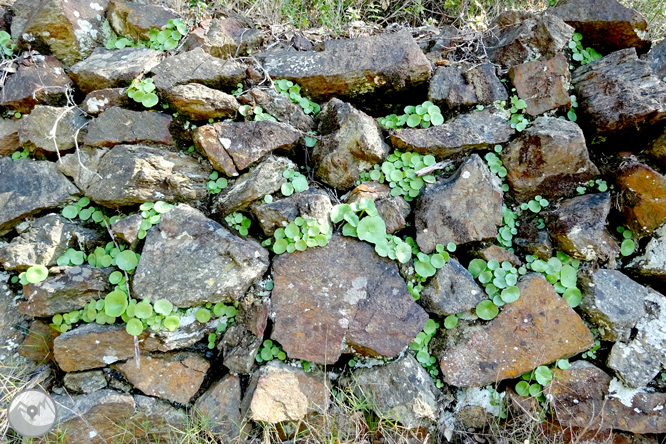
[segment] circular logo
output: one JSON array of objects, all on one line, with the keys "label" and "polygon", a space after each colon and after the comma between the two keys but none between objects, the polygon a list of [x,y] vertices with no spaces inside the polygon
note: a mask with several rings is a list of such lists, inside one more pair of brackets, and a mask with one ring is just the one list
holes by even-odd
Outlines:
[{"label": "circular logo", "polygon": [[43,436],[53,429],[56,423],[57,417],[56,405],[54,401],[47,393],[40,389],[27,389],[17,394],[12,400],[8,409],[8,421],[10,426],[19,434],[25,437],[32,438],[37,438]]}]

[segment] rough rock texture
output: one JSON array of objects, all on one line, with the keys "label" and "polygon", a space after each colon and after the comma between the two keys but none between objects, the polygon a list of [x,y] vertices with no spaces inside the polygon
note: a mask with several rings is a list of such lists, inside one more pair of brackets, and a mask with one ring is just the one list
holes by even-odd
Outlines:
[{"label": "rough rock texture", "polygon": [[486,149],[490,146],[507,142],[515,132],[505,118],[489,110],[460,115],[440,126],[432,126],[426,129],[401,129],[392,131],[390,137],[392,146],[399,150],[412,151],[422,154],[430,154],[440,157],[448,157],[476,150]]},{"label": "rough rock texture", "polygon": [[203,394],[198,398],[194,405],[192,416],[205,419],[204,423],[207,424],[207,429],[214,433],[225,437],[230,440],[239,436],[241,428],[242,420],[240,408],[241,396],[241,385],[239,377],[232,374],[228,374],[214,384]]},{"label": "rough rock texture", "polygon": [[562,201],[558,209],[547,217],[547,222],[550,229],[550,235],[556,248],[577,259],[609,261],[612,265],[619,252],[619,246],[617,241],[610,233],[606,227],[606,221],[611,205],[611,198],[609,193],[595,193],[576,197]]},{"label": "rough rock texture", "polygon": [[16,119],[0,119],[0,156],[9,156],[20,148],[19,136],[18,132],[22,122],[22,120]]},{"label": "rough rock texture", "polygon": [[266,112],[274,117],[280,122],[287,123],[296,128],[305,132],[315,130],[316,126],[314,119],[308,115],[305,114],[301,106],[292,102],[290,98],[284,96],[273,89],[253,88],[237,98],[241,104],[253,106],[259,106]]},{"label": "rough rock texture", "polygon": [[125,87],[129,86],[134,79],[138,78],[149,71],[155,66],[159,64],[163,57],[163,52],[143,47],[128,47],[128,48],[109,50],[100,47],[94,51],[91,56],[71,67],[70,72],[71,78],[84,93],[89,93],[95,90],[110,88]]},{"label": "rough rock texture", "polygon": [[303,418],[308,414],[314,412],[322,413],[327,410],[329,401],[329,391],[325,375],[320,372],[305,373],[302,369],[293,367],[278,361],[272,361],[253,374],[248,387],[241,406],[243,414],[255,421],[274,423],[290,420],[295,421]]},{"label": "rough rock texture", "polygon": [[131,359],[124,363],[113,365],[132,385],[147,395],[158,397],[183,404],[188,404],[190,400],[197,392],[203,381],[210,364],[198,354],[190,352],[179,352],[177,353],[155,354],[148,356],[141,356],[141,369],[137,368],[135,360]]},{"label": "rough rock texture", "polygon": [[342,190],[352,188],[360,177],[360,173],[368,170],[388,156],[389,148],[383,140],[379,125],[373,118],[336,98],[334,98],[324,105],[319,116],[319,122],[318,131],[322,136],[312,150],[312,161],[316,177],[334,187]]},{"label": "rough rock texture", "polygon": [[173,407],[170,403],[156,398],[139,395],[134,395],[136,407],[135,413],[125,425],[139,440],[151,442],[162,442],[171,438],[177,433],[186,431],[188,427],[187,415],[184,410]]},{"label": "rough rock texture", "polygon": [[523,264],[518,256],[504,248],[497,245],[492,245],[479,251],[478,254],[480,257],[487,261],[493,260],[497,260],[500,264],[506,261],[517,267]]},{"label": "rough rock texture", "polygon": [[237,83],[242,82],[246,76],[245,70],[238,63],[231,61],[223,61],[204,52],[200,47],[191,51],[186,52],[167,58],[151,70],[156,87],[161,90],[167,90],[175,86],[190,83],[199,83],[211,88],[228,90],[236,87]]},{"label": "rough rock texture", "polygon": [[272,294],[272,309],[275,313],[274,328],[271,337],[280,343],[290,357],[318,363],[334,364],[342,353],[355,353],[363,356],[386,357],[396,356],[416,335],[423,327],[427,319],[425,311],[415,303],[399,273],[397,265],[392,261],[377,256],[372,245],[351,238],[334,235],[327,246],[280,256],[273,261],[273,277],[275,284]]},{"label": "rough rock texture", "polygon": [[4,347],[0,353],[0,359],[5,360],[10,353],[14,353],[24,339],[25,329],[21,324],[28,325],[28,321],[16,309],[16,302],[17,296],[8,286],[10,279],[10,274],[0,270],[0,309],[5,315],[0,317],[0,342]]},{"label": "rough rock texture", "polygon": [[264,39],[262,32],[254,27],[252,23],[243,23],[235,18],[215,18],[211,20],[204,20],[200,22],[198,27],[193,29],[184,44],[184,48],[188,50],[199,47],[213,56],[221,58],[231,58],[245,55],[253,51],[261,45]]},{"label": "rough rock texture", "polygon": [[577,68],[572,75],[572,81],[585,122],[589,127],[591,136],[609,137],[615,135],[625,135],[632,132],[645,130],[656,123],[666,119],[666,83],[654,76],[648,62],[638,60],[635,49],[631,48],[612,53],[595,62]]},{"label": "rough rock texture", "polygon": [[232,325],[225,333],[218,345],[218,350],[221,350],[223,357],[224,355],[223,365],[228,368],[230,373],[237,374],[250,374],[256,362],[255,359],[263,342],[262,335],[256,336],[249,331],[242,325]]},{"label": "rough rock texture", "polygon": [[149,4],[144,4],[137,2],[127,2],[123,0],[110,0],[107,12],[107,18],[114,31],[119,35],[135,40],[150,40],[150,29],[165,30],[169,20],[180,18],[176,12],[159,5]]},{"label": "rough rock texture", "polygon": [[525,101],[526,105],[525,111],[532,116],[536,116],[548,111],[563,107],[570,107],[571,101],[568,90],[570,79],[569,63],[563,53],[558,53],[554,58],[529,62],[512,67],[509,72],[509,76],[516,90],[517,96]]},{"label": "rough rock texture", "polygon": [[55,163],[44,161],[34,161],[30,159],[22,159],[14,162],[10,158],[2,157],[0,161],[0,235],[4,235],[17,225],[25,218],[45,210],[60,207],[75,200],[80,191],[62,174],[57,169]]},{"label": "rough rock texture", "polygon": [[532,273],[525,276],[519,280],[520,298],[513,303],[505,305],[498,316],[480,329],[473,332],[467,340],[446,349],[440,361],[444,382],[458,387],[481,386],[516,377],[541,365],[551,363],[558,359],[568,358],[588,349],[594,344],[592,334],[567,302],[558,295],[550,284],[540,275]]},{"label": "rough rock texture", "polygon": [[450,242],[460,245],[468,242],[495,239],[498,227],[502,221],[502,193],[501,184],[497,176],[493,175],[478,155],[474,154],[449,178],[425,187],[417,203],[415,213],[416,240],[422,252],[429,254],[433,252],[437,244],[446,245]]},{"label": "rough rock texture", "polygon": [[76,184],[83,190],[84,194],[96,203],[110,207],[118,207],[159,200],[171,202],[187,201],[192,204],[203,201],[207,196],[206,183],[210,173],[210,168],[200,164],[193,158],[183,153],[174,153],[163,147],[152,147],[141,145],[118,145],[108,151],[89,148],[80,150],[81,160],[89,172],[80,167],[76,154],[70,154],[64,157],[59,167],[65,174],[73,178]]},{"label": "rough rock texture", "polygon": [[238,102],[234,96],[196,83],[184,85],[178,85],[173,87],[167,91],[167,99],[174,108],[180,113],[184,114],[194,120],[222,119],[235,117],[239,106]]},{"label": "rough rock texture", "polygon": [[89,394],[107,387],[107,382],[103,372],[100,370],[94,370],[85,372],[69,373],[65,374],[63,381],[65,388],[71,392]]},{"label": "rough rock texture", "polygon": [[376,202],[376,208],[379,216],[385,221],[387,234],[391,234],[405,228],[408,224],[407,219],[411,211],[411,206],[400,196],[396,196],[394,197],[380,200]]},{"label": "rough rock texture", "polygon": [[478,286],[470,273],[456,259],[450,259],[443,267],[439,269],[435,275],[425,286],[421,293],[421,300],[425,308],[430,312],[441,316],[445,316],[470,310],[483,300],[487,299],[485,292]]},{"label": "rough rock texture", "polygon": [[131,99],[127,96],[127,88],[109,88],[93,91],[87,94],[80,106],[88,114],[95,116],[112,107],[127,107],[129,104]]},{"label": "rough rock texture", "polygon": [[[27,335],[18,352],[22,356],[27,358],[39,364],[50,362],[53,358],[53,343],[55,338],[60,334],[50,327],[49,324],[40,320],[35,320],[31,324]],[[3,338],[2,334],[0,332],[0,338]]]},{"label": "rough rock texture", "polygon": [[19,139],[22,147],[32,152],[39,151],[54,152],[71,150],[76,146],[75,139],[78,130],[86,124],[87,120],[79,109],[65,108],[36,105],[30,114],[22,118],[19,133]]},{"label": "rough rock texture", "polygon": [[23,114],[29,114],[36,104],[56,106],[64,105],[66,88],[72,84],[70,77],[65,73],[62,64],[55,58],[51,56],[36,56],[30,61],[24,61],[19,65],[15,74],[9,76],[6,81],[0,97],[0,106],[6,107]]},{"label": "rough rock texture", "polygon": [[507,179],[518,200],[528,201],[538,194],[549,199],[575,195],[577,186],[599,174],[597,167],[591,162],[583,133],[576,123],[551,117],[539,117],[503,150],[501,160],[507,171]]},{"label": "rough rock texture", "polygon": [[301,193],[295,193],[290,196],[268,203],[260,202],[256,202],[251,205],[250,209],[255,216],[266,236],[273,236],[276,229],[282,227],[284,222],[288,223],[300,216],[307,216],[318,220],[322,219],[327,222],[333,206],[329,197],[324,191],[311,188]]},{"label": "rough rock texture", "polygon": [[206,302],[231,302],[242,297],[253,282],[265,273],[268,267],[268,253],[255,241],[236,237],[218,223],[205,217],[202,213],[186,205],[182,204],[162,215],[158,230],[153,230],[148,233],[139,263],[134,274],[133,291],[140,300],[147,298],[153,301],[165,298],[178,307],[187,307]]},{"label": "rough rock texture", "polygon": [[654,231],[653,236],[646,245],[643,254],[634,258],[627,266],[631,272],[643,277],[661,282],[666,282],[666,225]]},{"label": "rough rock texture", "polygon": [[86,145],[94,147],[110,147],[121,144],[128,143],[132,144],[139,143],[153,143],[169,145],[174,143],[169,128],[172,121],[172,117],[164,113],[146,111],[140,112],[127,110],[117,107],[112,107],[102,113],[88,125],[84,141]]},{"label": "rough rock texture", "polygon": [[497,77],[495,68],[491,63],[469,68],[449,67],[437,67],[429,84],[428,99],[437,105],[445,105],[451,108],[481,104],[483,105],[490,104],[498,100],[508,100],[508,95],[504,86]]},{"label": "rough rock texture", "polygon": [[620,167],[616,179],[618,191],[622,193],[622,210],[625,220],[625,225],[640,236],[650,234],[666,222],[666,181],[666,177],[644,164],[636,162],[628,162]]},{"label": "rough rock texture", "polygon": [[663,79],[666,75],[666,41],[662,40],[659,44],[653,46],[648,55],[648,60],[652,68],[654,75],[658,78]]},{"label": "rough rock texture", "polygon": [[370,94],[378,94],[403,90],[421,85],[429,79],[431,72],[430,64],[409,32],[405,31],[347,40],[326,40],[324,51],[274,51],[266,54],[263,66],[272,78],[285,78],[299,84],[302,88],[302,95],[317,101],[324,101],[336,97],[344,100]]}]

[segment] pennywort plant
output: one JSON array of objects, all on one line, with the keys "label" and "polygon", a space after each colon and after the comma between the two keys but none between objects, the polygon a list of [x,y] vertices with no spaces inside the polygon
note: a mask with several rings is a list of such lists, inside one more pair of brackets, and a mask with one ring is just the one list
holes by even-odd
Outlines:
[{"label": "pennywort plant", "polygon": [[155,225],[159,224],[161,220],[161,215],[169,211],[175,207],[175,205],[167,203],[163,201],[159,201],[155,202],[146,202],[140,206],[142,220],[138,234],[138,238],[141,239],[145,238],[147,231]]},{"label": "pennywort plant", "polygon": [[219,171],[213,171],[209,176],[209,180],[207,181],[206,186],[207,190],[212,194],[217,194],[219,193],[228,186],[228,180],[224,177],[220,177]]},{"label": "pennywort plant", "polygon": [[295,192],[299,193],[304,191],[308,189],[309,187],[307,180],[305,176],[299,172],[292,169],[289,169],[283,172],[283,176],[288,182],[283,183],[281,187],[281,193],[285,196],[290,196]]},{"label": "pennywort plant", "polygon": [[519,225],[517,213],[511,210],[508,206],[503,204],[502,209],[502,224],[498,230],[497,239],[498,243],[503,247],[512,252],[514,251],[512,242],[513,236],[517,234],[517,228]]},{"label": "pennywort plant", "polygon": [[502,188],[504,192],[509,192],[509,185],[505,182],[507,174],[508,173],[501,160],[498,154],[501,154],[502,150],[503,149],[501,145],[495,145],[493,149],[494,152],[488,152],[484,157],[489,168],[491,172],[495,174],[499,177],[502,182]]},{"label": "pennywort plant", "polygon": [[388,129],[395,129],[402,128],[406,125],[410,128],[414,128],[420,126],[426,129],[432,125],[437,126],[444,124],[444,119],[441,113],[441,109],[436,105],[429,101],[425,101],[423,104],[415,106],[410,105],[405,107],[402,115],[391,114],[385,117],[378,119],[379,124]]},{"label": "pennywort plant", "polygon": [[120,37],[113,33],[111,38],[105,43],[106,49],[122,49],[126,47],[133,47],[140,46],[161,51],[165,51],[173,49],[177,47],[179,42],[182,38],[188,32],[187,27],[181,18],[169,20],[164,30],[151,29],[149,33],[149,40],[145,41],[140,40],[138,41],[124,37]]},{"label": "pennywort plant", "polygon": [[293,82],[285,79],[275,80],[274,84],[276,91],[286,97],[290,98],[292,102],[301,106],[305,114],[311,114],[314,116],[320,112],[320,105],[301,95],[301,87]]},{"label": "pennywort plant", "polygon": [[285,361],[287,357],[281,346],[277,343],[269,339],[268,339],[263,342],[254,360],[258,363],[269,362],[276,358],[281,361]]},{"label": "pennywort plant", "polygon": [[442,388],[444,385],[442,381],[438,378],[439,374],[439,370],[437,367],[437,358],[431,355],[429,349],[429,344],[431,340],[440,326],[435,320],[429,318],[422,332],[418,333],[414,341],[409,344],[409,348],[415,353],[417,361],[425,368],[428,370],[435,383],[438,388]]},{"label": "pennywort plant", "polygon": [[249,227],[251,226],[251,220],[241,213],[235,212],[225,217],[225,220],[228,225],[236,230],[240,235],[245,236],[248,234]]},{"label": "pennywort plant", "polygon": [[433,166],[436,162],[435,156],[427,155],[423,156],[417,153],[405,152],[404,153],[396,150],[381,165],[375,164],[372,170],[360,174],[360,181],[364,182],[372,180],[382,183],[387,183],[391,189],[391,196],[401,196],[407,201],[412,201],[419,193],[422,188],[428,183],[435,183],[435,175],[425,175],[421,177],[416,176],[416,172],[428,166]]},{"label": "pennywort plant", "polygon": [[505,261],[500,264],[497,260],[491,260],[487,262],[482,259],[473,259],[468,266],[468,270],[484,287],[489,300],[480,301],[475,310],[478,317],[484,320],[490,320],[496,317],[499,312],[499,307],[505,304],[514,302],[520,298],[520,290],[516,285],[519,275],[518,269],[510,263]]},{"label": "pennywort plant", "polygon": [[28,158],[30,154],[30,153],[27,149],[23,148],[23,149],[13,152],[11,157],[13,161],[19,160],[21,159]]},{"label": "pennywort plant", "polygon": [[581,65],[584,65],[599,59],[603,57],[602,55],[592,48],[589,47],[585,48],[582,43],[582,34],[578,33],[574,33],[571,40],[569,41],[568,46],[572,52],[572,57],[574,61],[580,62]]},{"label": "pennywort plant", "polygon": [[576,188],[577,194],[582,195],[591,190],[593,192],[595,187],[599,192],[604,192],[610,189],[614,189],[614,185],[611,184],[609,188],[606,181],[602,179],[595,179],[597,180],[592,180]]},{"label": "pennywort plant", "polygon": [[623,240],[622,240],[620,252],[622,256],[629,256],[634,253],[636,247],[636,243],[634,239],[633,240],[634,235],[632,231],[624,227],[620,226],[615,229],[622,236]]},{"label": "pennywort plant", "polygon": [[317,247],[321,247],[327,245],[332,235],[332,231],[330,225],[324,220],[319,220],[307,216],[303,217],[298,217],[293,221],[280,228],[276,229],[273,238],[268,239],[261,244],[268,247],[272,243],[272,249],[275,254],[290,253],[297,251],[304,251],[308,248]]},{"label": "pennywort plant", "polygon": [[150,108],[154,106],[160,101],[155,91],[155,86],[152,78],[148,78],[142,80],[134,79],[127,90],[127,95],[135,101],[142,104],[145,108]]},{"label": "pennywort plant", "polygon": [[48,269],[44,265],[39,264],[29,267],[25,272],[21,272],[18,276],[14,276],[10,282],[14,283],[20,282],[21,285],[34,284],[44,281],[48,276]]},{"label": "pennywort plant", "polygon": [[76,204],[65,206],[61,212],[62,216],[70,220],[79,219],[82,221],[86,221],[90,220],[103,226],[106,224],[111,224],[120,218],[119,216],[114,216],[110,218],[106,217],[102,208],[101,207],[89,206],[91,202],[89,198],[83,197],[78,200]]},{"label": "pennywort plant", "polygon": [[255,106],[253,107],[249,105],[242,105],[239,109],[239,113],[243,116],[249,119],[254,118],[253,121],[264,121],[268,120],[273,121],[278,121],[275,117],[265,112],[261,106]]},{"label": "pennywort plant", "polygon": [[0,31],[0,48],[2,49],[2,53],[3,59],[6,57],[11,57],[14,55],[14,51],[17,45],[11,41],[11,35],[5,31]]},{"label": "pennywort plant", "polygon": [[520,208],[524,211],[530,210],[533,213],[539,213],[541,210],[549,205],[549,202],[538,194],[535,198],[527,202],[521,204]]},{"label": "pennywort plant", "polygon": [[577,287],[577,272],[581,261],[573,259],[564,253],[558,251],[556,255],[545,261],[532,255],[527,255],[525,259],[527,263],[522,271],[526,272],[527,269],[543,274],[548,282],[554,286],[556,292],[562,296],[567,301],[571,307],[577,307],[580,303],[582,299],[582,293]]}]

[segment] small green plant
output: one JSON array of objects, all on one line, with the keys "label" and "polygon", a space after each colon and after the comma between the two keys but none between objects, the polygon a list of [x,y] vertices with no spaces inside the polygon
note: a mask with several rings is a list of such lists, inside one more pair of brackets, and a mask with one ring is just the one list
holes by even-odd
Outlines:
[{"label": "small green plant", "polygon": [[26,285],[30,283],[34,283],[33,284],[41,282],[48,277],[48,269],[44,265],[38,264],[28,268],[25,272],[20,273],[18,276],[14,276],[10,282],[15,283],[20,282],[21,285]]},{"label": "small green plant", "polygon": [[[511,116],[509,120],[511,127],[515,129],[519,132],[522,132],[529,125],[529,121],[525,115],[525,112],[527,104],[523,99],[519,99],[517,95],[512,95],[510,99],[511,106],[509,109]],[[515,87],[511,90],[515,92]]]},{"label": "small green plant", "polygon": [[159,100],[157,94],[155,94],[155,86],[152,78],[148,78],[142,80],[134,79],[127,90],[127,95],[135,101],[141,104],[147,108],[151,108],[157,104]]},{"label": "small green plant", "polygon": [[150,40],[146,46],[152,49],[163,51],[171,50],[177,47],[179,42],[183,36],[187,34],[188,30],[181,18],[169,20],[166,29],[160,31],[156,29],[150,29]]},{"label": "small green plant", "polygon": [[425,368],[428,370],[436,385],[439,389],[443,387],[443,382],[438,378],[439,374],[439,370],[437,367],[437,358],[431,355],[429,351],[429,344],[432,338],[436,333],[440,326],[434,319],[429,319],[426,324],[422,332],[418,333],[416,337],[409,347],[415,353],[417,361]]},{"label": "small green plant", "polygon": [[24,149],[19,150],[14,152],[11,157],[14,161],[21,159],[28,158],[30,154],[28,150],[24,148]]},{"label": "small green plant", "polygon": [[434,165],[436,161],[435,157],[431,155],[427,155],[423,156],[417,153],[394,151],[381,165],[377,164],[369,171],[361,173],[359,181],[364,182],[372,180],[382,183],[388,183],[391,189],[391,196],[403,196],[406,201],[412,201],[419,193],[426,183],[434,183],[436,178],[432,175],[426,175],[422,177],[415,176],[417,171],[426,167]]},{"label": "small green plant", "polygon": [[567,114],[567,118],[569,121],[576,122],[577,120],[577,115],[575,109],[579,106],[577,101],[577,97],[575,95],[571,95],[570,97],[571,101],[571,106],[572,108],[568,110]]},{"label": "small green plant", "polygon": [[64,254],[57,258],[57,266],[76,266],[81,265],[86,261],[87,257],[85,252],[76,250],[70,247]]},{"label": "small green plant", "polygon": [[498,154],[501,154],[502,150],[503,149],[501,145],[494,145],[494,152],[488,152],[484,157],[489,168],[491,172],[497,175],[503,183],[502,188],[504,192],[509,192],[509,185],[505,182],[507,174],[507,171],[499,157]]},{"label": "small green plant", "polygon": [[311,114],[315,116],[320,112],[321,106],[305,97],[302,97],[300,93],[301,87],[291,81],[284,79],[274,81],[276,91],[286,97],[290,98],[292,102],[301,106],[306,114]]},{"label": "small green plant", "polygon": [[476,313],[478,317],[484,320],[490,320],[496,317],[499,312],[498,307],[502,306],[507,303],[512,303],[519,299],[520,295],[520,290],[516,285],[519,275],[518,269],[510,263],[505,261],[500,264],[497,260],[491,260],[487,262],[482,259],[473,259],[468,266],[468,270],[472,275],[476,279],[484,286],[486,293],[490,299],[482,301],[476,306]]},{"label": "small green plant", "polygon": [[426,128],[432,125],[437,126],[442,125],[444,121],[440,108],[429,101],[425,101],[423,104],[415,106],[409,105],[404,108],[404,114],[399,116],[395,114],[391,114],[385,117],[378,119],[379,124],[388,129],[395,129],[402,128],[406,125],[411,128],[419,127]]},{"label": "small green plant", "polygon": [[634,253],[636,246],[635,240],[633,238],[633,232],[627,228],[620,226],[616,228],[617,232],[622,235],[623,240],[621,244],[621,248],[620,251],[622,256],[629,256]]},{"label": "small green plant", "polygon": [[163,201],[158,201],[156,202],[146,202],[140,206],[141,214],[143,218],[138,234],[138,238],[141,239],[145,238],[147,232],[151,227],[160,223],[161,219],[161,215],[169,211],[175,207],[175,205],[167,203]]},{"label": "small green plant", "polygon": [[236,97],[240,96],[242,94],[243,90],[243,85],[242,83],[238,83],[236,86],[238,88],[230,90],[233,96],[234,95]]},{"label": "small green plant", "polygon": [[506,419],[507,417],[505,397],[505,394],[499,392],[494,388],[489,385],[487,389],[491,396],[490,400],[490,404],[493,406],[498,407],[498,412],[496,416],[501,419]]},{"label": "small green plant", "polygon": [[582,44],[582,40],[583,36],[579,33],[574,33],[571,39],[568,44],[569,48],[572,50],[572,57],[574,61],[580,62],[581,65],[584,65],[604,57],[592,48],[588,47],[584,48]]},{"label": "small green plant", "polygon": [[262,344],[255,358],[257,363],[269,362],[276,358],[281,361],[284,361],[287,357],[286,353],[285,353],[280,345],[269,339],[266,339]]},{"label": "small green plant", "polygon": [[133,47],[140,46],[134,40],[123,37],[119,37],[114,32],[112,36],[105,44],[106,49],[110,50],[117,49],[122,49],[128,47]]},{"label": "small green plant", "polygon": [[596,187],[599,192],[604,192],[610,189],[614,189],[614,185],[608,186],[606,181],[602,179],[595,179],[597,180],[592,180],[576,188],[578,194],[581,195],[585,194],[588,190],[593,189]]},{"label": "small green plant", "polygon": [[304,191],[308,189],[309,187],[306,177],[300,173],[292,169],[289,169],[283,172],[283,176],[288,182],[283,183],[281,187],[281,193],[285,196],[290,196],[295,192],[299,193]]},{"label": "small green plant", "polygon": [[503,247],[512,252],[514,251],[512,245],[513,236],[517,234],[517,228],[519,225],[518,218],[518,214],[510,209],[507,205],[502,205],[502,226],[498,229],[497,242]]},{"label": "small green plant", "polygon": [[[598,358],[596,353],[601,347],[601,343],[599,339],[595,339],[594,344],[594,346],[589,350],[583,353],[582,353],[581,357],[584,359],[590,359],[594,360]],[[595,333],[594,330],[593,333]]]},{"label": "small green plant", "polygon": [[219,193],[228,186],[228,180],[224,177],[220,177],[219,171],[213,171],[209,176],[210,181],[207,181],[206,186],[207,190],[212,194],[217,194]]},{"label": "small green plant", "polygon": [[3,59],[6,57],[11,57],[14,55],[14,51],[17,45],[11,41],[11,35],[5,31],[0,31],[0,47],[2,50]]},{"label": "small green plant", "polygon": [[580,261],[573,259],[564,253],[558,251],[556,257],[552,257],[546,261],[539,259],[535,256],[531,255],[526,255],[526,266],[521,267],[520,273],[524,274],[528,269],[543,274],[548,282],[554,286],[556,292],[561,295],[568,302],[571,307],[577,307],[580,303],[582,299],[582,293],[577,287],[577,271],[580,265]]},{"label": "small green plant", "polygon": [[109,218],[106,217],[101,207],[89,206],[91,202],[89,198],[83,197],[78,200],[76,204],[65,206],[61,212],[62,216],[70,220],[78,218],[82,221],[86,221],[90,220],[103,226],[104,226],[106,218],[106,224],[111,224],[120,218],[116,216]]},{"label": "small green plant", "polygon": [[533,213],[539,213],[541,210],[549,205],[549,202],[538,194],[535,198],[526,203],[522,203],[520,207],[523,211],[529,210]]},{"label": "small green plant", "polygon": [[263,108],[259,106],[242,105],[239,109],[239,113],[243,116],[249,118],[254,117],[253,121],[264,121],[268,120],[273,121],[277,121],[277,119],[271,115],[264,112]]},{"label": "small green plant", "polygon": [[[545,402],[546,398],[543,394],[543,387],[552,381],[553,377],[553,373],[551,369],[543,365],[538,367],[534,370],[526,373],[521,376],[521,381],[516,384],[515,389],[517,394],[523,397],[533,397],[537,399],[541,402]],[[565,370],[570,367],[569,361],[566,359],[561,359],[556,362],[556,367]]]},{"label": "small green plant", "polygon": [[292,253],[295,251],[304,251],[308,248],[317,247],[321,247],[326,246],[332,236],[332,232],[331,228],[327,222],[323,220],[318,220],[305,216],[307,217],[298,217],[283,228],[279,228],[275,231],[273,239],[268,239],[261,244],[264,246],[269,246],[274,241],[272,249],[275,254]]},{"label": "small green plant", "polygon": [[241,213],[235,212],[225,217],[225,220],[228,225],[238,231],[240,235],[245,236],[248,234],[248,230],[251,224],[251,220],[245,216]]}]

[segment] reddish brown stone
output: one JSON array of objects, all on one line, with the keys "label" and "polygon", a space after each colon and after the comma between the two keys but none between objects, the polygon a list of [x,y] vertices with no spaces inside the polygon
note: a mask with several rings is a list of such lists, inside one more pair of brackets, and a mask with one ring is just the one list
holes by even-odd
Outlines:
[{"label": "reddish brown stone", "polygon": [[20,148],[19,136],[18,133],[21,121],[17,119],[0,119],[0,156],[9,156]]},{"label": "reddish brown stone", "polygon": [[566,58],[561,52],[554,57],[547,60],[529,62],[512,67],[509,72],[509,76],[516,89],[517,96],[527,102],[526,112],[534,116],[538,115],[550,110],[565,106],[569,106],[571,102],[567,88],[570,80],[569,66]]},{"label": "reddish brown stone", "polygon": [[622,197],[622,209],[625,219],[625,225],[635,232],[641,235],[649,235],[666,222],[666,178],[645,164],[639,163],[631,163],[621,168],[617,178],[617,184]]},{"label": "reddish brown stone", "polygon": [[231,158],[222,144],[217,138],[217,129],[212,125],[207,125],[196,128],[193,134],[193,142],[198,151],[207,156],[214,168],[230,177],[238,176],[239,174]]},{"label": "reddish brown stone", "polygon": [[129,103],[129,99],[126,88],[109,88],[93,91],[87,94],[81,106],[88,114],[97,115],[112,107],[126,107]]},{"label": "reddish brown stone", "polygon": [[53,341],[59,334],[46,323],[40,320],[35,320],[30,327],[29,333],[24,342],[19,350],[19,354],[32,360],[38,363],[43,363],[53,359]]},{"label": "reddish brown stone", "polygon": [[519,266],[522,265],[522,262],[518,256],[502,247],[496,245],[492,245],[478,252],[480,257],[487,261],[494,260],[498,261],[500,264],[505,261],[510,263],[515,266]]}]

